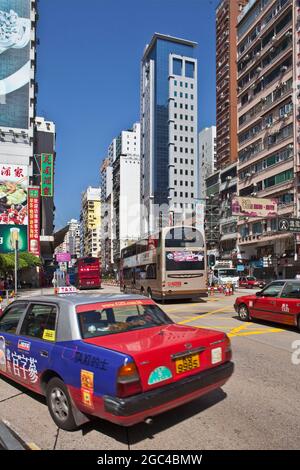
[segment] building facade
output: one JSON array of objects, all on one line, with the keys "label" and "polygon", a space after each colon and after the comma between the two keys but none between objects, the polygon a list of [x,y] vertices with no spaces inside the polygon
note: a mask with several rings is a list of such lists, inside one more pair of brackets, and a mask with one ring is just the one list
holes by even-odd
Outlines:
[{"label": "building facade", "polygon": [[216,166],[216,159],[217,155],[216,150],[216,126],[211,126],[200,131],[199,136],[198,146],[199,158],[199,167],[200,173],[199,177],[200,189],[200,197],[205,198],[206,194],[206,190],[205,183],[207,178],[215,172]]},{"label": "building facade", "polygon": [[100,170],[101,186],[101,240],[101,256],[102,268],[104,273],[112,273],[114,265],[113,250],[114,229],[113,206],[113,160],[108,156],[102,163]]},{"label": "building facade", "polygon": [[141,234],[146,235],[157,230],[160,226],[180,222],[185,218],[185,212],[191,212],[194,208],[194,199],[199,197],[197,139],[197,61],[194,56],[197,43],[190,41],[156,33],[145,49],[141,66],[141,200],[143,212],[141,216]]},{"label": "building facade", "polygon": [[[238,26],[238,191],[240,196],[249,197],[275,198],[278,202],[278,214],[282,217],[299,217],[299,112],[297,100],[296,85],[299,81],[299,48],[297,32],[299,25],[299,6],[297,0],[258,0],[250,2],[239,18]],[[278,218],[246,218],[239,221],[239,246],[242,258],[266,277],[282,276],[293,277],[299,268],[296,261],[298,248],[297,236],[287,232],[283,233],[278,231]],[[262,263],[268,258],[268,263]]]},{"label": "building facade", "polygon": [[88,187],[86,191],[82,194],[81,203],[80,226],[80,248],[81,256],[85,257],[89,256],[101,258],[101,189],[99,188]]},{"label": "building facade", "polygon": [[60,253],[69,253],[71,256],[71,260],[70,265],[73,265],[80,256],[80,225],[79,221],[75,219],[71,219],[67,224],[68,227],[66,233],[65,233],[63,242],[55,249],[55,254]]},{"label": "building facade", "polygon": [[244,6],[247,4],[248,0],[222,0],[218,6],[216,12],[216,79],[217,83],[216,92],[217,114],[217,168],[222,169],[228,165],[237,161],[237,93],[236,89],[237,85],[237,67],[236,62],[237,50],[236,31],[237,19]]},{"label": "building facade", "polygon": [[[0,174],[2,189],[0,212],[0,253],[9,252],[9,246],[3,242],[7,234],[12,229],[18,230],[20,251],[28,251],[28,227],[29,221],[28,198],[28,186],[32,184],[33,174],[34,134],[34,120],[36,109],[36,37],[37,15],[35,0],[25,0],[21,2],[10,0],[0,0],[0,124]],[[39,233],[36,237],[38,243]]]},{"label": "building facade", "polygon": [[[35,186],[41,186],[41,168],[42,154],[49,154],[53,155],[53,174],[54,174],[56,155],[56,129],[54,123],[46,120],[42,117],[36,117],[34,121],[34,147],[33,170],[33,176],[32,181]],[[54,183],[52,196],[45,197],[41,197],[40,204],[40,237],[41,255],[45,268],[51,265],[53,260],[54,246],[54,220],[55,216],[54,193]]]},{"label": "building facade", "polygon": [[140,123],[135,123],[131,129],[121,132],[116,141],[116,158],[113,164],[113,208],[114,216],[113,255],[114,263],[119,263],[121,251],[123,248],[136,241],[140,238],[140,142]]},{"label": "building facade", "polygon": [[206,216],[205,220],[206,228],[206,240],[209,252],[214,254],[219,259],[225,260],[228,259],[239,260],[239,255],[237,243],[238,237],[237,217],[232,216],[231,205],[232,197],[237,194],[237,163],[233,163],[222,170],[217,171],[206,179]]}]

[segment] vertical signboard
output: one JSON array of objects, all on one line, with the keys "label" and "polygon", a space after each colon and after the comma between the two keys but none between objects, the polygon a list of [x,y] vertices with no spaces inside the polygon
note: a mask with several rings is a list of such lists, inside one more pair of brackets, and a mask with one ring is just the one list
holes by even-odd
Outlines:
[{"label": "vertical signboard", "polygon": [[196,223],[195,225],[198,230],[204,235],[205,230],[204,229],[205,209],[205,202],[203,201],[198,201],[197,200],[195,209],[196,215]]},{"label": "vertical signboard", "polygon": [[28,187],[28,206],[29,210],[28,229],[28,248],[29,252],[36,256],[40,256],[40,187]]},{"label": "vertical signboard", "polygon": [[44,197],[53,197],[53,175],[54,165],[53,154],[42,154],[41,157],[41,196]]},{"label": "vertical signboard", "polygon": [[28,172],[28,167],[21,165],[0,164],[0,224],[17,225],[27,225],[28,221],[27,208]]},{"label": "vertical signboard", "polygon": [[10,128],[25,129],[29,129],[29,97],[30,81],[32,74],[30,63],[30,50],[31,28],[30,12],[31,8],[31,0],[0,0],[0,126]]}]

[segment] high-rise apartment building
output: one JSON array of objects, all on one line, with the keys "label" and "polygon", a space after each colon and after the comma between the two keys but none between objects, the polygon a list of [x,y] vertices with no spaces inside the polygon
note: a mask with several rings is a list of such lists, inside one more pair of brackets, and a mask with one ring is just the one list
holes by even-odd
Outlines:
[{"label": "high-rise apartment building", "polygon": [[228,165],[234,163],[237,159],[237,68],[236,61],[237,53],[236,28],[238,16],[243,8],[248,2],[248,0],[222,0],[218,6],[216,12],[216,77],[217,85],[216,90],[217,112],[217,168],[222,169]]},{"label": "high-rise apartment building", "polygon": [[101,189],[99,188],[88,187],[86,191],[82,194],[81,205],[80,223],[81,225],[81,255],[84,256],[101,257]]},{"label": "high-rise apartment building", "polygon": [[101,188],[101,240],[101,259],[103,272],[111,272],[113,268],[113,242],[114,230],[113,207],[113,169],[111,157],[107,157],[102,163],[100,168]]},{"label": "high-rise apartment building", "polygon": [[75,219],[71,219],[67,224],[67,230],[64,236],[63,242],[58,246],[57,246],[55,250],[55,254],[60,253],[69,253],[71,256],[71,264],[74,264],[80,256],[80,223]]},{"label": "high-rise apartment building", "polygon": [[[297,15],[299,11],[296,0],[258,0],[250,2],[239,18],[238,28],[238,189],[240,196],[277,199],[279,206],[279,216],[290,218],[299,216],[299,155],[297,151],[299,124],[299,110],[297,110],[297,96],[295,88],[299,75],[297,71],[299,46],[297,42]],[[294,277],[295,271],[300,269],[295,260],[297,238],[289,232],[279,232],[277,218],[249,218],[239,222],[239,246],[243,259],[252,260],[256,268],[264,269],[271,278],[275,274],[281,276]],[[268,266],[262,266],[263,258],[271,260]]]},{"label": "high-rise apartment building", "polygon": [[194,201],[198,196],[198,178],[199,174],[197,148],[197,63],[195,57],[196,42],[155,33],[149,45],[146,46],[142,60],[141,85],[141,200],[143,211],[141,229],[142,235],[150,233],[158,229],[160,224],[170,224],[170,215],[174,223],[181,222],[186,211],[192,211],[194,207]]},{"label": "high-rise apartment building", "polygon": [[135,123],[132,128],[121,132],[116,141],[116,158],[113,164],[113,200],[114,220],[115,224],[114,229],[114,237],[113,250],[114,262],[118,263],[122,249],[140,238],[140,233],[140,123]]},{"label": "high-rise apartment building", "polygon": [[216,126],[211,126],[200,131],[199,136],[198,146],[199,158],[199,165],[200,175],[199,179],[200,189],[200,197],[205,199],[206,193],[206,189],[205,182],[208,177],[214,173],[216,166]]}]

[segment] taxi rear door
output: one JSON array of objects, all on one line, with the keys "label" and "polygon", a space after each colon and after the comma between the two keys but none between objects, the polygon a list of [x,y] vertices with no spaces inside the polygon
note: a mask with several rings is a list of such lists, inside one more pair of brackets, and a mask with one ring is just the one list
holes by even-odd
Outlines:
[{"label": "taxi rear door", "polygon": [[300,312],[300,283],[296,281],[287,281],[280,297],[277,301],[277,306],[276,311],[273,316],[274,321],[285,324],[290,325],[296,325],[296,320],[297,316]]},{"label": "taxi rear door", "polygon": [[274,318],[278,303],[277,303],[283,287],[285,283],[284,281],[275,281],[265,288],[263,291],[259,292],[258,296],[251,301],[251,306],[250,310],[253,317],[258,318],[265,320],[272,321],[276,321]]},{"label": "taxi rear door", "polygon": [[28,306],[28,302],[15,302],[9,307],[4,312],[0,319],[0,372],[12,377],[12,379],[21,382],[21,371],[15,369],[15,365],[17,358],[18,331],[21,319],[22,319]]},{"label": "taxi rear door", "polygon": [[23,380],[26,385],[31,388],[39,391],[40,387],[40,380],[42,373],[50,367],[52,352],[55,345],[57,310],[57,305],[49,303],[31,303],[27,311],[21,326],[18,341],[18,351],[20,358],[20,366],[24,367]]}]

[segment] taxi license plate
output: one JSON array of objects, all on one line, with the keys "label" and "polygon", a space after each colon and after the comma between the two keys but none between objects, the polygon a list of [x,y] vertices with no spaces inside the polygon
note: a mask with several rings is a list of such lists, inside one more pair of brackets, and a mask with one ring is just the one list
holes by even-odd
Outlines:
[{"label": "taxi license plate", "polygon": [[195,369],[200,367],[200,359],[198,354],[194,355],[192,355],[179,359],[176,360],[176,373],[179,374]]}]

